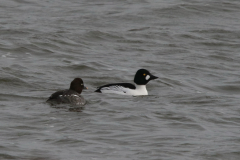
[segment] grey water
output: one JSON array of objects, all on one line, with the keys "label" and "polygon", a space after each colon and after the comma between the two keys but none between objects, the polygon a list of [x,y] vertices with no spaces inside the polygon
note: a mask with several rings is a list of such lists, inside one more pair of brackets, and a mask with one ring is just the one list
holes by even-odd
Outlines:
[{"label": "grey water", "polygon": [[[0,0],[0,160],[7,160],[227,160],[240,160],[240,0],[234,0],[123,0],[105,0],[99,1],[85,0]],[[96,87],[107,83],[132,82],[135,72],[141,68],[147,69],[153,74],[160,77],[147,85],[149,95],[137,97],[94,93]],[[82,94],[87,102],[83,109],[75,111],[67,109],[70,106],[55,108],[44,102],[55,91],[69,88],[70,82],[77,77],[81,77],[88,88]]]}]

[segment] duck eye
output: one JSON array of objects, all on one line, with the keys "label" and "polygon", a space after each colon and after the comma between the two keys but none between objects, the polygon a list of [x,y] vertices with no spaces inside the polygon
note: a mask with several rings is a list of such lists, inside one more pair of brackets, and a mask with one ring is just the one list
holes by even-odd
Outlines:
[{"label": "duck eye", "polygon": [[145,72],[143,75],[144,76],[146,76]]}]

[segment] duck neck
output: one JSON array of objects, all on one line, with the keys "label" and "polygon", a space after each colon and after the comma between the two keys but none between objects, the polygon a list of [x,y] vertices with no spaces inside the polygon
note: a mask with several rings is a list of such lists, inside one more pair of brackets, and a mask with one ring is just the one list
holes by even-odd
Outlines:
[{"label": "duck neck", "polygon": [[148,92],[146,88],[146,85],[139,85],[135,84],[136,88],[136,90],[139,94],[140,95],[148,95]]}]

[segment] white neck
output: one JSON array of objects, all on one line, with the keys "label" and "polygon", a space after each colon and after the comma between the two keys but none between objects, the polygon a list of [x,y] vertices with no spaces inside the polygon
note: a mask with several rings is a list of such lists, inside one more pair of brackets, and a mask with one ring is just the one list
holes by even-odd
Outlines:
[{"label": "white neck", "polygon": [[148,95],[148,92],[146,88],[146,85],[139,85],[135,84],[136,87],[134,95]]}]

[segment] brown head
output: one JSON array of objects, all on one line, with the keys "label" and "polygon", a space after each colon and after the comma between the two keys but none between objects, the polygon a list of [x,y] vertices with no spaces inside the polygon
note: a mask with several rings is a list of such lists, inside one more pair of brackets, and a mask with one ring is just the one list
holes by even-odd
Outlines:
[{"label": "brown head", "polygon": [[75,91],[79,93],[80,95],[83,89],[87,89],[87,87],[85,87],[82,79],[80,78],[75,78],[71,83],[70,85],[70,89]]}]

